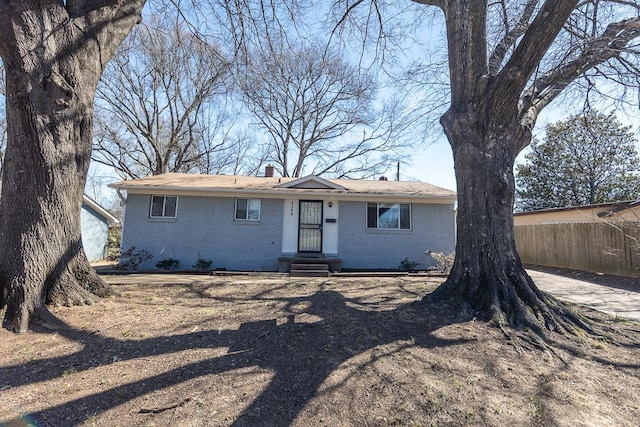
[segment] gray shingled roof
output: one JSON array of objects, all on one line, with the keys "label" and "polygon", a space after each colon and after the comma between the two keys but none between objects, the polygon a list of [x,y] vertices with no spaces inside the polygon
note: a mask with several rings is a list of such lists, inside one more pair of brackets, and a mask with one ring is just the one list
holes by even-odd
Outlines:
[{"label": "gray shingled roof", "polygon": [[[135,193],[152,193],[173,191],[177,194],[182,192],[197,193],[219,193],[236,192],[245,193],[250,192],[270,194],[330,194],[348,196],[364,195],[395,196],[414,198],[438,198],[455,200],[456,192],[423,182],[415,181],[350,180],[340,179],[320,179],[336,186],[336,188],[328,188],[320,183],[316,183],[313,176],[301,178],[268,177],[222,175],[208,175],[173,173],[169,173],[140,179],[116,182],[109,186]],[[285,188],[281,187],[296,180],[306,181],[298,187],[294,186]]]}]

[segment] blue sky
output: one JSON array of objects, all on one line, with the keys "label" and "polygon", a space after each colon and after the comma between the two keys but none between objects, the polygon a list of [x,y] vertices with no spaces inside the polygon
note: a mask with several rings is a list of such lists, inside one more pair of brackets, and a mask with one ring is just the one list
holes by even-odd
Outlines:
[{"label": "blue sky", "polygon": [[[445,137],[441,132],[437,132],[428,143],[421,143],[412,149],[413,154],[408,155],[405,162],[400,164],[401,180],[419,180],[455,191],[455,174],[451,149]],[[419,51],[413,52],[419,56],[434,57],[438,58],[438,51],[444,45],[435,42],[442,39],[442,22],[438,19],[430,21],[431,26],[415,37],[423,37],[431,41],[429,51]],[[546,124],[566,118],[569,113],[577,111],[569,111],[576,105],[561,105],[555,106],[553,105],[542,113],[535,132],[540,139],[543,135],[543,130]],[[617,115],[623,123],[631,125],[636,132],[640,126],[640,111],[636,110],[631,118],[622,114]],[[395,179],[395,166],[387,174],[389,179]],[[518,161],[522,161],[524,152],[519,156]]]},{"label": "blue sky", "polygon": [[410,167],[401,165],[401,176],[403,180],[418,180],[452,190],[456,189],[455,177],[452,153],[450,146],[447,141],[443,138],[425,147],[416,147],[416,153],[412,159],[413,163]]},{"label": "blue sky", "polygon": [[[401,166],[401,179],[406,180],[419,180],[455,191],[456,187],[452,151],[444,136],[428,145],[415,147],[416,154],[412,156],[413,165],[409,166]],[[539,119],[534,133],[541,140],[544,136],[544,127],[548,124],[564,119],[571,113],[561,105],[543,112]],[[640,108],[637,112],[616,113],[618,119],[625,125],[631,126],[636,135],[640,137]],[[516,164],[523,162],[527,148],[517,157]],[[640,150],[640,138],[637,145]]]}]

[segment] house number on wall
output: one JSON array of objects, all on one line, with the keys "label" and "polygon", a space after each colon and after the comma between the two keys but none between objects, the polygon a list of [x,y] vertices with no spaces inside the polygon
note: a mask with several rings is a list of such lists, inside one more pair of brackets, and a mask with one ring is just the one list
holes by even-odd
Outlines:
[{"label": "house number on wall", "polygon": [[291,204],[290,215],[293,216],[294,214],[294,203],[292,200]]}]

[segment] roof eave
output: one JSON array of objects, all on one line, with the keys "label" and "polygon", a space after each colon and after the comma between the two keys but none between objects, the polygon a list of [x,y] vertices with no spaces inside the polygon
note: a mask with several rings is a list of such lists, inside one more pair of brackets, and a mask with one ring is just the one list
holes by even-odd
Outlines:
[{"label": "roof eave", "polygon": [[436,200],[442,203],[454,203],[457,199],[455,193],[450,195],[411,193],[385,193],[363,192],[351,192],[344,190],[307,189],[291,188],[263,189],[239,188],[207,188],[164,186],[159,185],[149,186],[119,185],[115,183],[108,186],[126,191],[132,194],[150,194],[208,196],[220,196],[227,197],[235,195],[250,195],[258,197],[277,198],[284,198],[295,196],[328,197],[338,200],[369,199],[385,199]]},{"label": "roof eave", "polygon": [[104,217],[108,222],[116,224],[120,223],[119,219],[112,214],[92,199],[86,195],[83,195],[83,203],[100,215]]}]

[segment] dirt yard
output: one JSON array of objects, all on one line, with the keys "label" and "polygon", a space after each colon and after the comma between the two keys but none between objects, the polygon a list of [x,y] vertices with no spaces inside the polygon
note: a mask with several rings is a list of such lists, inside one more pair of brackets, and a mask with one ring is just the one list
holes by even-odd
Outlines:
[{"label": "dirt yard", "polygon": [[558,337],[551,352],[544,352],[469,315],[458,315],[454,308],[416,302],[443,280],[420,277],[381,278],[298,279],[276,276],[203,277],[195,282],[164,285],[149,283],[116,285],[122,295],[91,306],[52,309],[70,327],[66,330],[18,335],[0,329],[0,421],[9,426],[323,426],[638,426],[640,418],[640,324],[586,310],[584,315],[603,319],[603,330],[618,343],[584,337]]}]

